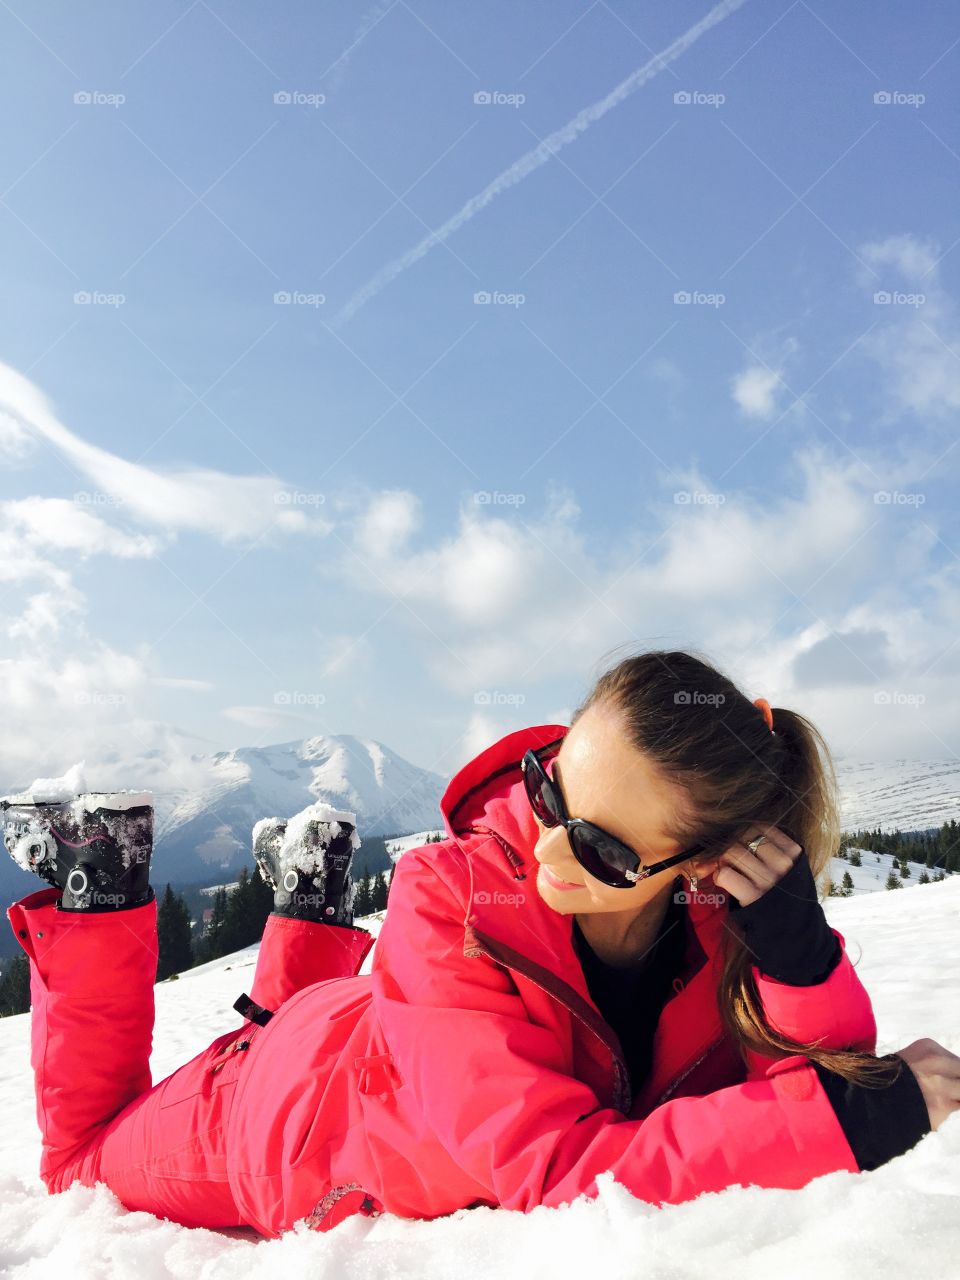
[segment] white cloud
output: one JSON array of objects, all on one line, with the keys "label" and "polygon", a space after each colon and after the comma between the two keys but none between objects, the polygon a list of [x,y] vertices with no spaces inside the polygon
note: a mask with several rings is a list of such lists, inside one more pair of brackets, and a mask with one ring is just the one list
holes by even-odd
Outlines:
[{"label": "white cloud", "polygon": [[107,497],[123,515],[171,532],[192,530],[203,533],[227,544],[265,537],[272,527],[282,532],[329,532],[330,524],[317,515],[308,516],[305,509],[315,505],[298,501],[300,492],[270,476],[236,476],[209,469],[152,469],[126,460],[77,436],[60,423],[43,392],[16,370],[0,362],[0,410],[22,435],[29,433],[45,439],[93,484],[93,497]]},{"label": "white cloud", "polygon": [[[937,569],[936,523],[929,511],[877,504],[876,492],[907,487],[926,461],[917,450],[892,460],[870,449],[837,456],[828,446],[809,445],[795,453],[786,491],[723,489],[693,471],[680,476],[689,489],[724,500],[676,506],[677,473],[662,476],[663,500],[644,504],[640,522],[621,528],[606,548],[587,542],[576,504],[559,490],[536,512],[524,505],[508,512],[464,501],[455,532],[429,538],[407,521],[400,546],[383,544],[370,573],[350,555],[334,568],[354,585],[401,603],[370,634],[373,645],[385,645],[400,625],[420,646],[423,663],[448,690],[468,696],[483,688],[525,695],[519,714],[494,706],[476,711],[468,726],[469,742],[492,739],[525,720],[544,680],[577,678],[577,696],[587,688],[600,656],[626,644],[628,648],[673,647],[701,649],[766,697],[768,687],[816,708],[827,728],[849,738],[874,715],[861,685],[840,691],[835,682],[856,651],[870,661],[861,636],[870,633],[872,651],[885,651],[896,673],[936,661],[955,634],[960,606],[955,589]],[[831,650],[822,643],[835,633],[843,637],[833,648],[839,664],[829,697],[799,688],[794,669],[799,656],[821,645],[820,671]],[[927,724],[950,738],[949,713],[928,707]],[[417,510],[414,494],[404,503],[392,493],[392,510]],[[917,591],[929,602],[929,615],[917,609]],[[940,666],[931,672],[931,688],[942,678]],[[361,515],[356,529],[371,527]],[[369,510],[383,509],[375,496]]]},{"label": "white cloud", "polygon": [[0,410],[0,460],[8,465],[22,460],[32,452],[34,443],[29,433],[14,419]]},{"label": "white cloud", "polygon": [[928,423],[953,425],[960,405],[960,323],[954,303],[941,286],[938,267],[939,245],[906,234],[860,245],[857,252],[867,263],[888,269],[879,279],[862,271],[858,279],[872,295],[883,294],[924,300],[915,302],[899,301],[878,304],[879,325],[862,340],[861,350],[876,362],[887,404],[886,421],[896,421],[905,411],[922,418]]},{"label": "white cloud", "polygon": [[77,552],[84,555],[102,554],[124,558],[149,557],[157,553],[164,544],[161,539],[143,534],[129,534],[113,527],[75,502],[60,498],[29,497],[0,504],[0,515],[28,547]]},{"label": "white cloud", "polygon": [[267,707],[252,705],[234,705],[223,708],[222,714],[228,719],[247,727],[262,730],[268,730],[289,726],[293,724],[302,725],[308,718],[291,711],[285,711],[275,707]]},{"label": "white cloud", "polygon": [[778,373],[766,367],[755,365],[739,373],[732,381],[732,391],[734,400],[743,413],[750,417],[759,418],[771,418],[777,410],[777,395],[782,384]]},{"label": "white cloud", "polygon": [[26,785],[36,776],[58,776],[77,760],[86,759],[86,779],[91,789],[150,787],[170,793],[192,789],[200,775],[191,755],[218,746],[179,731],[173,726],[145,718],[137,712],[150,681],[142,658],[81,635],[74,640],[74,653],[53,657],[46,646],[25,646],[21,656],[0,658],[0,703],[4,708],[4,731],[0,738],[0,786],[10,790]]},{"label": "white cloud", "polygon": [[160,687],[201,692],[211,691],[216,688],[215,684],[206,680],[184,677],[149,677],[150,683]]}]

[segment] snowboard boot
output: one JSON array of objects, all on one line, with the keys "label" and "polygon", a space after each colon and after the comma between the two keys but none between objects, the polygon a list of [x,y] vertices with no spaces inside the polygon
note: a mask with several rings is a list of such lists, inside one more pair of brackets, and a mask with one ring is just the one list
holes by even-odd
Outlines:
[{"label": "snowboard boot", "polygon": [[93,912],[128,909],[154,901],[155,893],[149,881],[153,834],[152,792],[83,792],[69,799],[44,800],[27,793],[0,798],[0,828],[7,851],[22,868],[33,871],[62,892],[56,904],[60,911]]},{"label": "snowboard boot", "polygon": [[319,801],[288,820],[277,818],[262,819],[253,827],[253,852],[262,878],[274,888],[274,914],[295,918],[352,927],[356,889],[350,873],[354,850],[361,845],[355,829],[356,815],[346,811],[338,811]]}]

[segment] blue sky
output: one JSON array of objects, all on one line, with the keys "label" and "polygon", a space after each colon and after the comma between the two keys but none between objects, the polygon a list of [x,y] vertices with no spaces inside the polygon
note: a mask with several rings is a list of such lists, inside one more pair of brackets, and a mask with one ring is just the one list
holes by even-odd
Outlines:
[{"label": "blue sky", "polygon": [[0,351],[0,570],[4,583],[2,779],[11,787],[85,760],[107,785],[187,785],[191,753],[334,732],[368,736],[447,776],[479,748],[519,725],[566,719],[614,648],[694,647],[712,657],[750,693],[810,714],[840,756],[952,758],[960,747],[954,697],[960,671],[956,432],[960,395],[960,325],[957,321],[960,21],[952,5],[767,3],[438,3],[169,3],[75,6],[2,6],[4,138],[0,227],[6,300]]}]

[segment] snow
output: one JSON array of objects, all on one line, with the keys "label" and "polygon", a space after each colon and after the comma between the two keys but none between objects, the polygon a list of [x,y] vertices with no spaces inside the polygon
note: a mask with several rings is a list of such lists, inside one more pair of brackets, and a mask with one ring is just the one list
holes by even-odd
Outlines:
[{"label": "snow", "polygon": [[62,776],[55,778],[36,778],[28,789],[29,796],[35,800],[45,800],[50,801],[70,799],[87,789],[84,774],[85,760],[72,765]]},{"label": "snow", "polygon": [[[277,856],[280,874],[278,879],[282,880],[283,874],[292,869],[313,875],[322,864],[322,850],[328,847],[341,832],[340,822],[351,825],[351,849],[355,852],[362,844],[356,829],[357,816],[354,812],[337,809],[324,801],[318,801],[302,809],[287,820],[274,817],[261,819],[253,826],[252,839],[255,849],[261,832],[286,822]],[[307,827],[312,822],[318,822],[319,846],[307,840]],[[313,882],[322,887],[318,881]]]},{"label": "snow", "polygon": [[[0,1020],[0,1098],[5,1122],[0,1138],[0,1272],[24,1280],[138,1275],[142,1280],[220,1280],[303,1275],[319,1278],[415,1277],[430,1280],[465,1274],[543,1280],[589,1275],[608,1280],[706,1278],[829,1280],[886,1275],[960,1276],[960,1112],[903,1156],[872,1173],[824,1175],[797,1192],[738,1186],[662,1210],[635,1199],[607,1173],[597,1177],[598,1195],[563,1208],[522,1213],[479,1208],[429,1222],[355,1216],[322,1236],[299,1228],[272,1242],[250,1233],[197,1230],[126,1210],[103,1184],[48,1196],[36,1173],[39,1151],[29,1060],[29,1014]],[[960,1054],[960,1006],[955,985],[960,966],[960,876],[942,882],[823,901],[827,917],[840,932],[875,1005],[881,1055],[927,1036]],[[157,1080],[241,1021],[230,1005],[251,984],[258,947],[254,946],[210,962],[156,987],[157,1020],[151,1064]],[[384,914],[357,921],[376,935]],[[369,973],[375,947],[360,972]]]}]

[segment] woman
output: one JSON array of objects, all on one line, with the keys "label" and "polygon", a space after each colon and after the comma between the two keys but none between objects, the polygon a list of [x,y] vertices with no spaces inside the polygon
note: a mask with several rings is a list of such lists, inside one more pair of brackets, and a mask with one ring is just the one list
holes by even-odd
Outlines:
[{"label": "woman", "polygon": [[629,657],[602,675],[567,727],[548,723],[508,733],[456,773],[440,801],[447,838],[406,852],[397,863],[370,975],[357,973],[374,940],[351,924],[349,878],[331,898],[323,848],[295,867],[270,823],[258,833],[258,862],[277,889],[250,992],[236,1003],[246,1021],[151,1089],[148,1069],[156,963],[155,902],[143,879],[125,885],[126,900],[93,908],[52,888],[30,895],[7,912],[31,963],[37,1113],[44,1139],[41,1174],[51,1192],[101,1179],[127,1206],[207,1228],[248,1226],[275,1237],[302,1218],[324,1231],[354,1212],[432,1218],[481,1204],[525,1211],[596,1194],[595,1175],[607,1169],[636,1196],[653,1204],[676,1203],[738,1183],[797,1189],[825,1172],[872,1168],[906,1150],[960,1105],[960,1059],[928,1039],[877,1059],[874,1012],[837,932],[826,925],[814,885],[837,845],[838,817],[829,757],[812,725],[796,713],[750,700],[706,661],[685,652],[656,651]]}]

